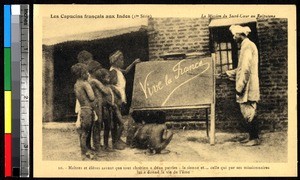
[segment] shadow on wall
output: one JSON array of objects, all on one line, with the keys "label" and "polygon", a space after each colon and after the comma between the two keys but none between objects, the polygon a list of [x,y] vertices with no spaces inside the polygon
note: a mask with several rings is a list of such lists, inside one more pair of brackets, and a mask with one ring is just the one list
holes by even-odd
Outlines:
[{"label": "shadow on wall", "polygon": [[[142,60],[148,60],[148,39],[146,31],[139,31],[108,38],[88,41],[76,41],[66,42],[50,46],[43,46],[43,51],[46,52],[52,49],[53,73],[53,80],[48,80],[49,83],[53,83],[53,119],[48,121],[73,121],[77,117],[74,111],[75,105],[75,95],[73,91],[73,86],[77,80],[72,77],[70,70],[71,66],[77,63],[77,56],[80,51],[86,50],[92,53],[94,57],[94,59],[102,64],[105,69],[110,67],[108,56],[117,49],[121,50],[124,54],[125,62],[124,60],[125,67],[132,63],[136,58],[140,58]],[[128,102],[127,109],[129,109],[131,102],[134,73],[134,68],[130,73],[126,75],[127,85],[126,90]],[[47,111],[46,106],[43,111]]]}]

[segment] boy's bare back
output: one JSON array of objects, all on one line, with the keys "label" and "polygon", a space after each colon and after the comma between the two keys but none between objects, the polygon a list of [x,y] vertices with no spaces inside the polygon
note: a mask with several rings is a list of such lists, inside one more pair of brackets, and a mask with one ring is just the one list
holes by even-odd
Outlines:
[{"label": "boy's bare back", "polygon": [[81,107],[92,107],[92,103],[95,99],[94,93],[88,81],[81,80],[77,80],[74,86],[75,95],[79,102]]}]

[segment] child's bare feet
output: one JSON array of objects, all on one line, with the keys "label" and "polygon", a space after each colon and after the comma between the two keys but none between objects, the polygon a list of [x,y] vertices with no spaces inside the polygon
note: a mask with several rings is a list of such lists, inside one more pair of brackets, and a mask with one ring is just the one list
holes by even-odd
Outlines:
[{"label": "child's bare feet", "polygon": [[106,145],[103,149],[103,151],[108,152],[115,152],[115,150],[107,146]]}]

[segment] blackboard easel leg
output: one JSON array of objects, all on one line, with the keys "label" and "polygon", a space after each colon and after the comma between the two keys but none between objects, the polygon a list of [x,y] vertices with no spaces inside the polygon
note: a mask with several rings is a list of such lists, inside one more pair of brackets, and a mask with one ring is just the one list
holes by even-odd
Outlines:
[{"label": "blackboard easel leg", "polygon": [[215,97],[216,99],[215,95],[216,91],[215,90],[216,83],[215,74],[215,59],[216,61],[215,54],[213,53],[211,54],[212,58],[212,64],[213,76],[212,80],[213,78],[213,97],[212,101],[213,100],[211,104],[211,109],[210,113],[211,111],[210,122],[210,145],[214,145],[215,143],[215,101],[216,103]]},{"label": "blackboard easel leg", "polygon": [[208,108],[204,109],[206,110],[206,129],[207,137],[209,137],[209,130],[208,117]]},{"label": "blackboard easel leg", "polygon": [[214,145],[215,143],[215,108],[214,104],[211,105],[211,109],[210,124],[210,145]]}]

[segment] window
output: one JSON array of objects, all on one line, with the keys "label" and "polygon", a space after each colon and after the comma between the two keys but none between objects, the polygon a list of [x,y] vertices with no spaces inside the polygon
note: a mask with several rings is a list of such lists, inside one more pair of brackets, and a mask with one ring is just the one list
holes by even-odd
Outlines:
[{"label": "window", "polygon": [[[238,64],[238,59],[240,48],[238,44],[233,40],[233,36],[229,30],[230,25],[226,26],[218,26],[210,27],[210,36],[211,48],[211,52],[215,53],[216,59],[216,73],[223,73],[228,70],[236,68]],[[252,32],[248,36],[250,40],[254,42],[257,46],[257,37],[256,22],[251,22],[249,23],[241,24],[241,26],[249,26]]]},{"label": "window", "polygon": [[233,40],[231,32],[229,31],[229,27],[225,26],[227,27],[216,27],[211,29],[211,42],[213,46],[211,51],[215,53],[216,63],[216,73],[223,73],[226,71],[237,67],[238,57],[238,49],[237,45]]},{"label": "window", "polygon": [[229,69],[231,69],[233,68],[232,55],[232,47],[230,42],[221,42],[216,44],[216,65],[218,73],[220,73],[224,72]]}]

